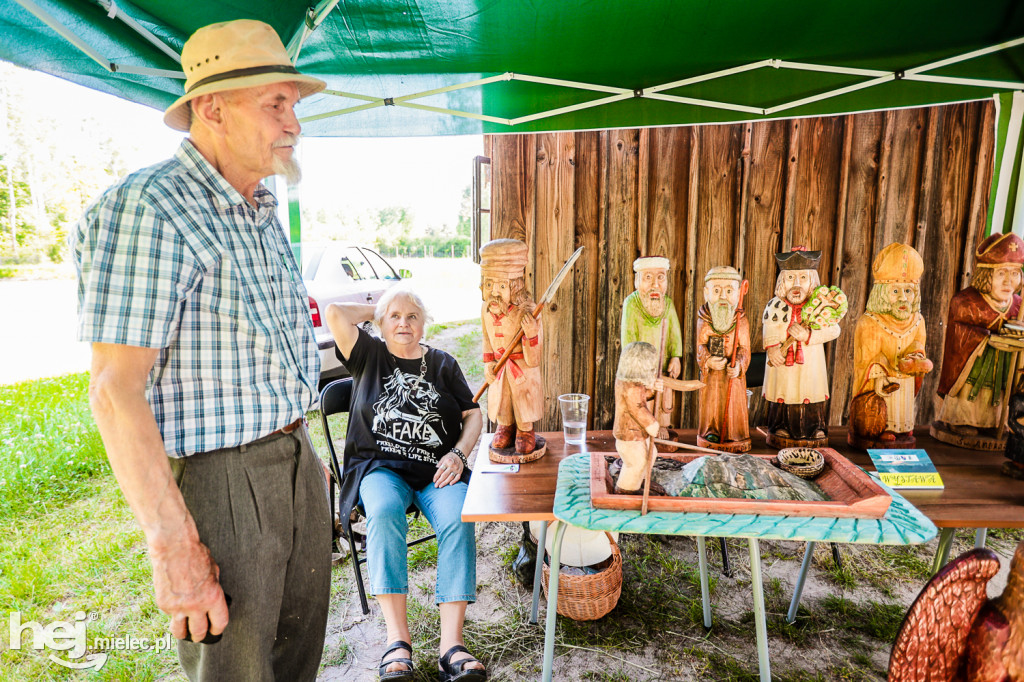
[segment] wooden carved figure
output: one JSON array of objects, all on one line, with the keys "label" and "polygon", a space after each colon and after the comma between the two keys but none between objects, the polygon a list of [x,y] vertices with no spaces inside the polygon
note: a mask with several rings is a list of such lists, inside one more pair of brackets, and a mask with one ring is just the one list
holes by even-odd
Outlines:
[{"label": "wooden carved figure", "polygon": [[846,311],[846,298],[837,287],[822,287],[816,270],[822,252],[795,247],[792,251],[779,253],[775,256],[780,269],[773,298],[767,303],[762,320],[764,345],[767,355],[763,394],[767,403],[767,441],[770,447],[823,447],[827,445],[827,402],[829,398],[829,386],[823,344],[838,337],[840,332],[838,323]]},{"label": "wooden carved figure", "polygon": [[935,438],[962,447],[981,450],[1002,450],[1005,445],[1005,437],[1001,432],[1006,423],[1006,410],[1010,389],[1008,382],[1013,372],[1011,365],[1021,347],[1019,316],[1021,309],[1019,291],[1024,263],[1024,241],[1012,234],[988,236],[979,246],[976,253],[976,267],[970,286],[954,295],[950,302],[938,394],[942,400],[930,431]]},{"label": "wooden carved figure", "polygon": [[737,270],[727,265],[710,269],[704,279],[704,305],[698,310],[696,359],[701,381],[706,385],[699,391],[698,445],[728,452],[747,452],[752,448],[749,435],[746,372],[750,359],[750,336],[749,321],[743,313],[741,301],[744,285]]},{"label": "wooden carved figure", "polygon": [[[488,416],[497,426],[491,445],[491,461],[524,462],[539,458],[547,451],[544,438],[535,435],[534,423],[542,417],[543,401],[541,364],[542,350],[542,324],[531,315],[535,306],[526,289],[525,273],[528,257],[528,246],[519,240],[497,239],[484,244],[480,250],[483,305],[482,314],[484,371],[488,382]],[[498,362],[521,329],[523,333],[522,339],[514,344],[505,364],[498,368]]]},{"label": "wooden carved figure", "polygon": [[615,412],[613,430],[617,451],[622,461],[622,468],[616,484],[616,493],[635,494],[639,492],[647,472],[648,457],[650,450],[648,437],[657,437],[661,426],[650,408],[649,402],[655,395],[655,388],[659,374],[658,369],[658,351],[649,343],[638,341],[627,344],[623,349],[617,369],[614,391],[615,397]]},{"label": "wooden carved figure", "polygon": [[925,357],[926,327],[920,312],[920,279],[924,269],[921,256],[911,247],[901,243],[893,243],[884,248],[876,257],[872,269],[874,284],[868,299],[865,312],[857,322],[855,338],[853,398],[850,410],[848,441],[853,446],[863,448],[909,448],[914,446],[915,397],[920,389],[922,377],[932,370],[932,362]]},{"label": "wooden carved figure", "polygon": [[972,549],[943,567],[926,585],[910,608],[897,634],[890,658],[888,680],[892,682],[1018,682],[1024,679],[1024,541],[1018,545],[1011,562],[1004,592],[996,599],[987,599],[987,583],[1000,570],[998,555],[986,548]]},{"label": "wooden carved figure", "polygon": [[[635,291],[624,300],[620,324],[620,338],[623,349],[631,342],[643,341],[660,350],[664,361],[660,370],[674,380],[681,374],[682,338],[680,322],[671,298],[667,296],[669,260],[663,257],[641,257],[633,262]],[[662,427],[660,437],[667,438],[674,404],[673,393],[670,389],[664,393],[658,421]]]}]

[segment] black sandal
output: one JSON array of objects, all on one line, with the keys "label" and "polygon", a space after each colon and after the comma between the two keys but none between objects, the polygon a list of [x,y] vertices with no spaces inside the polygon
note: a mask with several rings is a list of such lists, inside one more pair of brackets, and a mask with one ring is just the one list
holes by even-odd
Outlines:
[{"label": "black sandal", "polygon": [[[409,651],[412,656],[412,646],[407,642],[398,640],[389,644],[387,649],[382,656],[378,671],[380,681],[399,682],[411,682],[414,678],[413,662],[410,658],[398,657],[384,660],[388,655],[394,651],[404,649]],[[400,670],[387,672],[385,668],[394,663],[404,664],[409,667],[405,670]]]},{"label": "black sandal", "polygon": [[487,678],[487,671],[483,668],[475,668],[465,669],[466,665],[473,662],[479,662],[479,660],[471,656],[452,663],[451,658],[454,654],[459,652],[470,653],[467,648],[462,645],[455,645],[446,652],[439,660],[441,682],[484,682]]}]

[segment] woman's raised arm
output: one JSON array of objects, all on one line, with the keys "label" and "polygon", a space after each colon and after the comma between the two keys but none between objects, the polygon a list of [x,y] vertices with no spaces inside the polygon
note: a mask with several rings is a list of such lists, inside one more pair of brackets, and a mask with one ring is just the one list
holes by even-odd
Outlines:
[{"label": "woman's raised arm", "polygon": [[363,322],[374,320],[375,306],[371,304],[347,303],[333,303],[327,306],[325,313],[326,322],[341,353],[348,358],[358,338],[359,327]]}]

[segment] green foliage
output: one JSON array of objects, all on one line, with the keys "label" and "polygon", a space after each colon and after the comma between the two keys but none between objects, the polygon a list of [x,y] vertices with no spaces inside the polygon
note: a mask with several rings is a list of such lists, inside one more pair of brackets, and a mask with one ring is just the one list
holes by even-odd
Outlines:
[{"label": "green foliage", "polygon": [[88,495],[91,480],[109,474],[110,470],[99,434],[92,419],[88,403],[88,373],[81,373],[50,379],[0,386],[0,519],[42,514]]}]

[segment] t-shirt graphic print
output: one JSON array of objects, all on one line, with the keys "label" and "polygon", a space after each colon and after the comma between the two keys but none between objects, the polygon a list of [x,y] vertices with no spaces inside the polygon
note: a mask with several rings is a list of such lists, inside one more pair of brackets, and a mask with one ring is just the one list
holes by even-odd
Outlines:
[{"label": "t-shirt graphic print", "polygon": [[373,406],[372,430],[382,453],[403,455],[410,459],[429,462],[436,461],[433,452],[445,439],[447,432],[441,415],[437,409],[440,397],[434,386],[396,368],[383,383],[383,389]]}]

